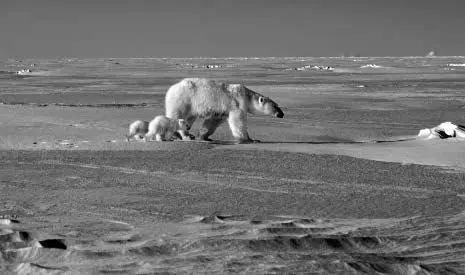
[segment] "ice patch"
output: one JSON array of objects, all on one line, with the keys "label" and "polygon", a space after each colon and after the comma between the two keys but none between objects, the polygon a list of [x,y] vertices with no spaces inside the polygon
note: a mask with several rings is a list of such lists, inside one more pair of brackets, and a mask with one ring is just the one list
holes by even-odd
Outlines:
[{"label": "ice patch", "polygon": [[19,75],[28,75],[32,73],[32,70],[28,69],[21,69],[23,70],[17,71],[18,76]]},{"label": "ice patch", "polygon": [[17,221],[9,219],[1,218],[0,219],[0,225],[11,225],[13,223],[18,223]]},{"label": "ice patch", "polygon": [[73,144],[67,140],[64,140],[58,143],[61,145],[68,145]]},{"label": "ice patch", "polygon": [[375,64],[366,64],[368,65],[364,65],[359,68],[381,68],[383,67]]},{"label": "ice patch", "polygon": [[438,139],[454,138],[465,139],[465,126],[459,125],[454,124],[450,122],[444,122],[433,128],[428,129],[428,128],[420,130],[418,136],[419,137],[423,139],[435,139],[440,138]]},{"label": "ice patch", "polygon": [[68,140],[58,140],[58,145],[63,146],[61,147],[72,148],[78,148],[79,146],[72,142]]},{"label": "ice patch", "polygon": [[224,67],[224,65],[216,64],[210,64],[200,65],[188,63],[183,65],[186,66],[197,69],[218,69]]},{"label": "ice patch", "polygon": [[327,66],[311,65],[304,65],[306,66],[298,67],[294,68],[294,70],[303,71],[309,70],[320,71],[330,71],[330,72],[334,71],[335,68],[331,66]]},{"label": "ice patch", "polygon": [[426,56],[427,57],[435,57],[436,55],[434,51],[430,51]]},{"label": "ice patch", "polygon": [[452,67],[465,67],[465,63],[449,63],[451,64],[447,64],[447,66]]}]

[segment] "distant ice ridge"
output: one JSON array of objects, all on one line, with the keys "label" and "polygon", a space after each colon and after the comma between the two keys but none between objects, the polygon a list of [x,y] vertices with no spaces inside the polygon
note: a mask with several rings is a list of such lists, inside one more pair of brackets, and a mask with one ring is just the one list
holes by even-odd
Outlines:
[{"label": "distant ice ridge", "polygon": [[364,65],[359,68],[381,68],[383,67],[375,64],[366,64],[368,65]]},{"label": "distant ice ridge", "polygon": [[436,55],[434,51],[430,51],[426,56],[427,57],[435,57]]},{"label": "distant ice ridge", "polygon": [[32,70],[28,69],[23,69],[19,71],[17,71],[18,76],[19,75],[27,75],[32,73]]},{"label": "distant ice ridge", "polygon": [[418,136],[419,137],[425,139],[437,139],[456,138],[465,139],[465,126],[459,125],[454,124],[450,122],[444,122],[433,128],[428,129],[428,128],[420,130]]},{"label": "distant ice ridge", "polygon": [[205,65],[194,65],[193,68],[202,68],[211,69],[215,69],[223,67],[222,65],[216,64],[207,64]]},{"label": "distant ice ridge", "polygon": [[311,65],[306,65],[302,67],[297,67],[292,70],[304,71],[308,70],[323,71],[334,71],[335,68],[331,66],[327,66]]},{"label": "distant ice ridge", "polygon": [[449,63],[451,64],[447,64],[447,66],[452,67],[465,67],[465,63]]}]

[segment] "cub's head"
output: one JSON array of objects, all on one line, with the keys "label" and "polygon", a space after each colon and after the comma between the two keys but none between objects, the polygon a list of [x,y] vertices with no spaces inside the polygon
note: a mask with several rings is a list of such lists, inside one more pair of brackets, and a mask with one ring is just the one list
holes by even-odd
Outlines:
[{"label": "cub's head", "polygon": [[257,94],[253,96],[252,100],[253,108],[256,112],[260,112],[264,114],[269,115],[275,116],[279,118],[283,118],[284,117],[284,113],[283,112],[278,105],[278,104],[269,98],[258,94]]},{"label": "cub's head", "polygon": [[186,120],[182,119],[178,119],[178,123],[179,127],[180,130],[189,131],[191,127]]}]

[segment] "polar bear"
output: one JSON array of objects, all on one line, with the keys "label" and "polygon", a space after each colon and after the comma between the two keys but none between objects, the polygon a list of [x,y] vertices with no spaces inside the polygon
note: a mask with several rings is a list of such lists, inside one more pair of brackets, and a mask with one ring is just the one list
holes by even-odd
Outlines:
[{"label": "polar bear", "polygon": [[190,128],[186,120],[182,119],[172,119],[167,117],[163,115],[159,115],[154,118],[148,125],[148,131],[144,138],[144,141],[148,141],[153,140],[153,135],[157,141],[169,140],[178,135],[179,131],[188,131]]},{"label": "polar bear", "polygon": [[139,140],[141,140],[145,135],[148,131],[149,122],[147,121],[137,120],[130,124],[129,128],[128,133],[126,136],[126,141],[130,142],[130,139],[134,137],[134,139]]},{"label": "polar bear", "polygon": [[[227,119],[234,138],[240,143],[248,143],[257,141],[250,138],[247,131],[247,114],[264,113],[262,114],[273,115],[279,118],[283,118],[284,114],[277,104],[269,98],[251,90],[241,84],[227,84],[209,79],[201,78],[186,78],[168,88],[165,99],[166,116],[175,119],[185,119],[189,125],[193,125],[194,121],[198,118],[204,118],[203,126],[207,131],[200,136],[201,140],[212,141],[209,137],[214,133],[218,126]],[[189,134],[185,131],[179,131],[183,139],[189,139]]]}]

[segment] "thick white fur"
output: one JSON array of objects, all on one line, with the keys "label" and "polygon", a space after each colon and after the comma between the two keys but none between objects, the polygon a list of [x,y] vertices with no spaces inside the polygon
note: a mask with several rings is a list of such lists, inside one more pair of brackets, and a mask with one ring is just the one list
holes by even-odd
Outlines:
[{"label": "thick white fur", "polygon": [[158,115],[148,124],[148,133],[144,136],[144,141],[148,141],[153,140],[153,136],[158,141],[170,140],[176,132],[183,131],[187,131],[188,127],[187,122],[183,119],[172,119],[162,115]]},{"label": "thick white fur", "polygon": [[[279,116],[284,116],[277,104],[270,99],[249,89],[245,86],[241,84],[227,84],[208,79],[200,78],[186,78],[171,86],[168,90],[165,99],[166,116],[175,119],[185,119],[189,125],[193,125],[194,121],[198,118],[204,118],[203,127],[208,130],[200,139],[209,140],[209,135],[213,134],[217,127],[227,119],[233,136],[241,142],[245,142],[252,141],[249,136],[247,130],[247,113],[260,113]],[[188,134],[185,132],[179,132],[184,140]]]},{"label": "thick white fur", "polygon": [[147,121],[137,120],[130,124],[128,133],[126,136],[126,141],[130,141],[130,139],[134,137],[134,139],[139,140],[143,138],[148,131],[149,122]]}]

